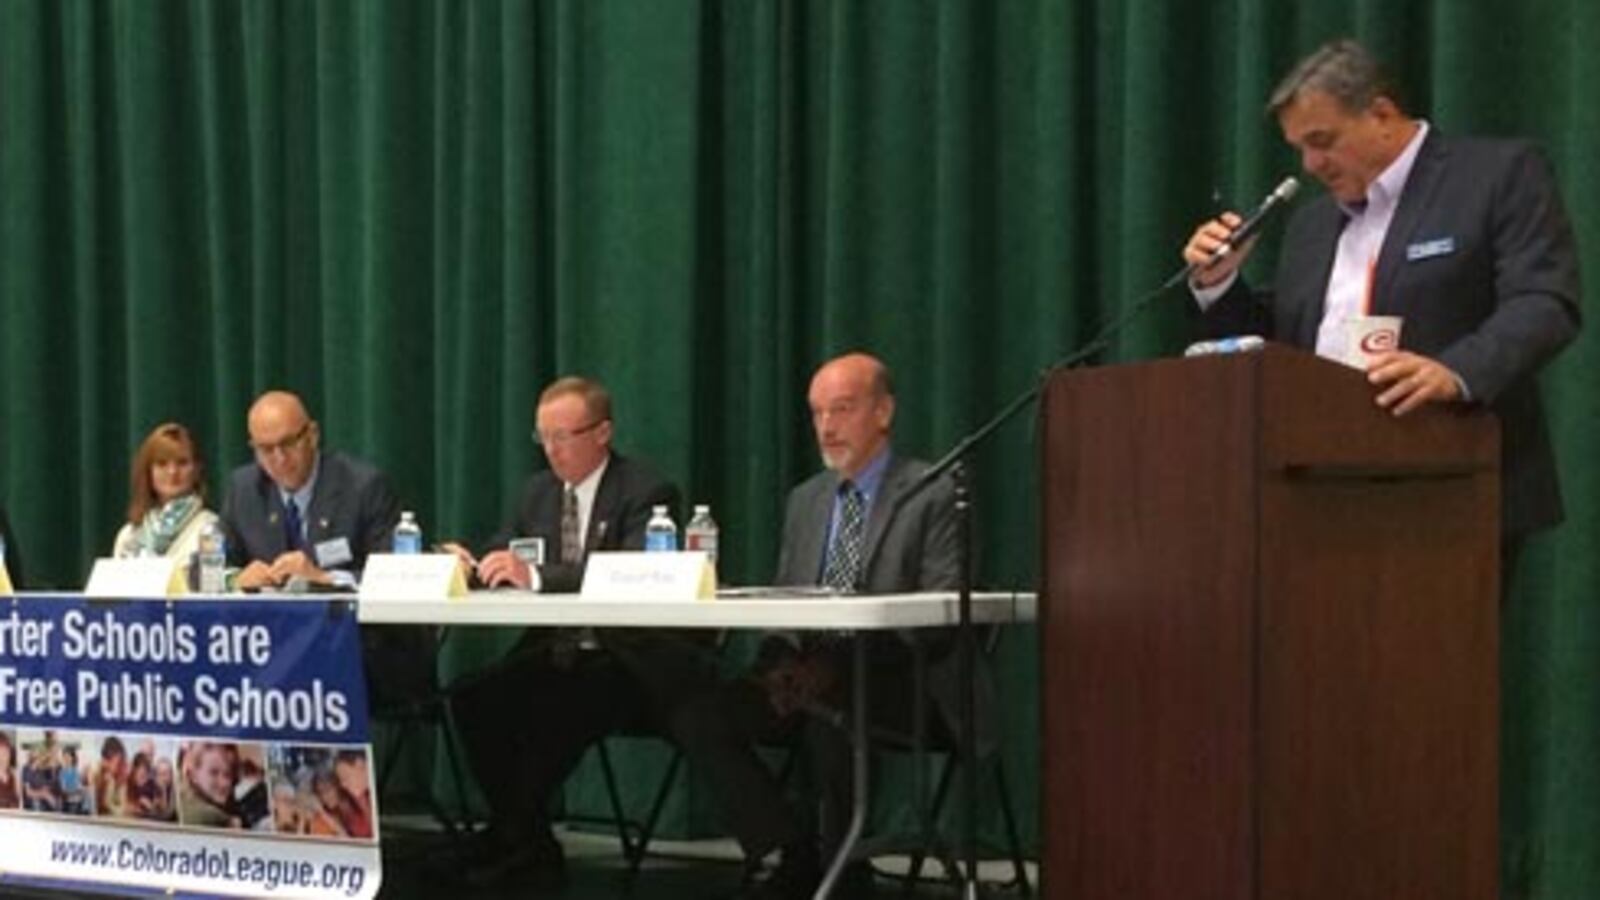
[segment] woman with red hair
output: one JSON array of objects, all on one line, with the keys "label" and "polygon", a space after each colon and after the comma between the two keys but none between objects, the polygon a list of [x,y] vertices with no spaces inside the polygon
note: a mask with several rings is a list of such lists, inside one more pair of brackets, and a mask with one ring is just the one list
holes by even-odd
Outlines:
[{"label": "woman with red hair", "polygon": [[116,537],[113,553],[116,557],[163,556],[186,560],[196,551],[200,534],[205,525],[218,519],[215,513],[205,508],[204,463],[199,448],[186,427],[176,423],[159,424],[145,439],[133,459],[130,476],[130,499],[126,523]]}]

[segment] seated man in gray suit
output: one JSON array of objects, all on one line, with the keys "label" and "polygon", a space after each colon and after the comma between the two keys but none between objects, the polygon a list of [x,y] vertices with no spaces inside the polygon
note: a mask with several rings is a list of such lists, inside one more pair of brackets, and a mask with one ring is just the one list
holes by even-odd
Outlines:
[{"label": "seated man in gray suit", "polygon": [[[244,590],[287,586],[293,578],[310,584],[353,588],[369,553],[389,551],[399,506],[385,476],[371,465],[342,453],[321,451],[319,427],[296,395],[281,390],[262,393],[249,410],[247,426],[256,462],[239,467],[230,476],[220,517],[226,534],[229,565],[242,567],[236,585]],[[367,685],[374,707],[419,696],[433,687],[432,660],[434,643],[427,628],[382,627],[362,629]]]},{"label": "seated man in gray suit", "polygon": [[[754,897],[810,897],[821,877],[820,860],[841,842],[849,818],[851,768],[848,736],[835,723],[849,693],[848,645],[811,634],[797,640],[775,635],[764,641],[756,664],[746,678],[723,685],[680,706],[670,729],[690,761],[714,788],[719,809],[751,861],[780,848],[783,860],[771,877],[754,887]],[[893,453],[890,439],[895,403],[889,372],[877,358],[855,352],[829,361],[814,374],[808,398],[824,470],[793,489],[788,499],[776,583],[834,587],[842,592],[887,593],[957,588],[959,577],[953,491],[945,480],[912,497],[907,494],[928,464]],[[869,644],[869,714],[875,726],[909,733],[912,714],[912,652],[905,636],[882,633]],[[781,787],[753,749],[756,739],[799,735],[819,797],[820,821],[789,807]],[[855,896],[867,889],[871,872],[860,866],[848,872],[840,896]],[[932,652],[928,658],[937,664],[948,653]]]}]

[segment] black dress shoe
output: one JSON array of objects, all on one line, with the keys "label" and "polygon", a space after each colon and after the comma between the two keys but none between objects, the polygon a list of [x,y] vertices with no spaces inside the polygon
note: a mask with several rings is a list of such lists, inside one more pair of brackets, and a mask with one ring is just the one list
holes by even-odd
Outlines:
[{"label": "black dress shoe", "polygon": [[765,878],[751,885],[736,896],[736,900],[809,900],[815,893],[823,875],[819,856],[815,846],[809,843],[797,843],[783,848],[779,865]]}]

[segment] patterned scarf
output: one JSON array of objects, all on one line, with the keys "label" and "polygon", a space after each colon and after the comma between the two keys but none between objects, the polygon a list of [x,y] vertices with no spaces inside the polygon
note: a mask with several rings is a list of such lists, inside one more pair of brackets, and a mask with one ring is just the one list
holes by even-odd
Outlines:
[{"label": "patterned scarf", "polygon": [[202,508],[200,498],[193,493],[173,499],[159,508],[151,509],[135,532],[134,541],[139,556],[164,556],[168,549],[191,520]]}]

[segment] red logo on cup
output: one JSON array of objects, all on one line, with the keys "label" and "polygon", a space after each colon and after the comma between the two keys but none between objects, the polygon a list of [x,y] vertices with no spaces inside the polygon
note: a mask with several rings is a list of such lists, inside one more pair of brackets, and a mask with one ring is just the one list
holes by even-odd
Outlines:
[{"label": "red logo on cup", "polygon": [[1359,343],[1360,351],[1366,354],[1371,354],[1391,351],[1396,349],[1398,345],[1398,334],[1396,330],[1385,328],[1379,328],[1362,337]]}]

